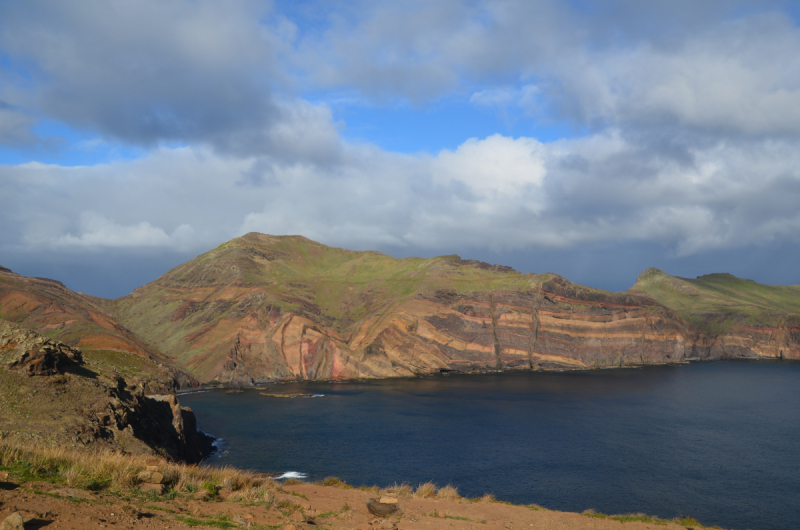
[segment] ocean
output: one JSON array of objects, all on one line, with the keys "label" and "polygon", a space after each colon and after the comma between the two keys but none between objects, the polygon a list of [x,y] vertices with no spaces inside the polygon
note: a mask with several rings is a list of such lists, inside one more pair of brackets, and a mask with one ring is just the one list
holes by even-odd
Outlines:
[{"label": "ocean", "polygon": [[[575,512],[591,509],[608,514],[640,512],[666,518],[686,514],[707,525],[756,530],[795,528],[800,520],[800,363],[731,361],[578,372],[518,372],[477,375],[450,374],[419,378],[335,383],[305,382],[269,385],[267,390],[247,390],[241,394],[210,391],[180,395],[180,402],[194,410],[201,429],[219,438],[220,452],[205,465],[231,465],[263,472],[282,473],[316,482],[332,475],[351,484],[388,486],[395,483],[455,485],[463,496],[477,497],[490,492],[501,500]],[[260,392],[308,394],[288,399],[265,396]]]}]

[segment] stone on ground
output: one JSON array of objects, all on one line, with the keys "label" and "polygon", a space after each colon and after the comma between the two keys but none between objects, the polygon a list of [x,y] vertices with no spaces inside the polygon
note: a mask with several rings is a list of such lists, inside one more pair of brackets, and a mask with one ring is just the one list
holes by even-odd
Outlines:
[{"label": "stone on ground", "polygon": [[0,526],[0,530],[24,530],[24,522],[22,517],[18,512],[14,512],[5,519]]}]

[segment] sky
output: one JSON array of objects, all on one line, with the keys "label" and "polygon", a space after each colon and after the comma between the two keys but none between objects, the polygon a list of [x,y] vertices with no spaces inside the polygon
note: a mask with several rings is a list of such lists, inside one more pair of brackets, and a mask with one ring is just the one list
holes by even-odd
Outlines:
[{"label": "sky", "polygon": [[697,0],[343,1],[86,0],[69,2],[0,0],[0,264],[24,275],[56,278],[75,290],[103,297],[120,297],[191,258],[250,231],[279,235],[299,234],[328,245],[360,250],[378,250],[397,257],[453,254],[511,266],[523,272],[555,272],[575,282],[612,291],[626,290],[648,266],[686,278],[721,271],[769,284],[800,284],[800,10],[790,1]]}]

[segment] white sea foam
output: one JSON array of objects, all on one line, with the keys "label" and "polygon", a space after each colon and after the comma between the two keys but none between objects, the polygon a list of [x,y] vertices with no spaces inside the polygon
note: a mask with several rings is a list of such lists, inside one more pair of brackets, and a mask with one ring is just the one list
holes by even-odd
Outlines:
[{"label": "white sea foam", "polygon": [[305,473],[293,471],[289,471],[275,478],[276,480],[285,479],[306,479],[308,475]]},{"label": "white sea foam", "polygon": [[313,394],[313,395],[309,397],[313,398],[323,397],[326,395],[322,394]]},{"label": "white sea foam", "polygon": [[223,438],[217,437],[206,432],[201,429],[197,429],[202,433],[214,439],[212,443],[213,450],[208,456],[208,458],[219,457],[227,453],[228,444]]}]

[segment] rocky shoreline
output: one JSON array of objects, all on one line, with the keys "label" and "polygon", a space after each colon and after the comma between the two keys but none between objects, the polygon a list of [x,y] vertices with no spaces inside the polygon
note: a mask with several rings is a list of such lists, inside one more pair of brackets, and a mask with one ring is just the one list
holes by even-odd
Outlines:
[{"label": "rocky shoreline", "polygon": [[[281,394],[276,392],[270,394],[263,391],[274,389],[276,385],[288,385],[310,383],[325,383],[342,384],[386,380],[413,379],[422,379],[435,377],[510,374],[528,372],[532,370],[520,369],[510,369],[508,370],[478,370],[468,371],[450,370],[425,374],[375,378],[355,378],[331,380],[304,380],[300,379],[274,380],[247,386],[237,382],[233,383],[218,382],[202,383],[193,387],[176,389],[176,395],[181,395],[218,390],[223,391],[236,390],[228,393],[241,393],[238,391],[258,391],[263,395],[273,397],[310,397],[314,394],[302,393]],[[725,362],[731,361],[742,362],[772,362],[799,363],[800,359],[784,359],[765,356],[757,357],[711,359],[700,357],[689,357],[675,361],[657,363],[635,364],[627,364],[620,366],[582,367],[569,367],[533,370],[535,372],[586,372],[602,370],[631,369],[640,369],[650,367],[687,365],[692,363]]]}]

